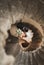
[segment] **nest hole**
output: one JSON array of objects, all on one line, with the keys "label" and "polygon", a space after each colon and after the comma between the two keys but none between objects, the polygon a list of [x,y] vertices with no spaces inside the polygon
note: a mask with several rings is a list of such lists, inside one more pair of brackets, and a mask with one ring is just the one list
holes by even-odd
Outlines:
[{"label": "nest hole", "polygon": [[[30,51],[33,50],[33,49],[36,50],[40,46],[42,40],[42,35],[39,30],[32,25],[25,22],[21,22],[21,21],[17,23],[14,24],[11,24],[17,27],[17,28],[20,28],[23,31],[27,32],[28,31],[28,29],[31,29],[34,34],[34,36],[33,35],[32,42],[31,42],[31,45],[30,48],[27,51],[30,49]],[[20,46],[18,45],[18,47],[17,47],[18,38],[17,38],[11,35],[10,30],[8,30],[9,37],[6,40],[5,50],[7,54],[12,54],[12,55],[15,55],[16,54],[17,56],[19,50],[20,50]],[[21,43],[24,48],[28,47],[29,43],[26,42],[26,43]],[[26,29],[25,28],[26,28]],[[39,44],[39,45],[38,45]],[[36,48],[35,48],[36,47]],[[16,53],[17,53],[17,54]]]},{"label": "nest hole", "polygon": [[[19,22],[15,24],[17,28],[19,28],[23,31],[27,32],[29,29],[32,30],[33,34],[34,33],[32,40],[31,45],[29,49],[31,48],[31,50],[39,48],[40,44],[41,46],[42,39],[42,35],[40,31],[38,30],[40,29],[38,29],[34,26],[28,23],[24,22],[20,22],[22,21]],[[23,44],[21,43],[23,47],[25,47],[29,45],[26,43]],[[35,25],[36,25],[36,24],[35,23]]]}]

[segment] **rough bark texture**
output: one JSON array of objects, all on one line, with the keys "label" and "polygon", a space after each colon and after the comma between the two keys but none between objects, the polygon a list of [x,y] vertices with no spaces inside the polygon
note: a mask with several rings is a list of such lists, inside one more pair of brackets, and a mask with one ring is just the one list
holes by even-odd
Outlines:
[{"label": "rough bark texture", "polygon": [[[8,57],[7,57],[8,55],[6,56],[6,54],[4,48],[3,49],[4,41],[8,37],[7,30],[10,29],[11,26],[11,24],[14,24],[17,20],[23,19],[25,15],[26,16],[36,21],[41,24],[42,28],[43,28],[43,32],[44,32],[44,2],[42,2],[43,0],[0,0],[0,65],[8,65],[10,63],[10,65],[44,65],[44,38],[43,38],[43,45],[41,46],[41,48],[36,51],[36,52],[29,51],[29,52],[23,52],[23,51],[20,51],[20,49],[18,51],[17,48],[19,48],[19,46],[18,47],[17,46],[15,47],[16,49],[14,52],[16,53],[16,51],[19,53],[15,54],[16,57],[15,58],[14,64],[13,64],[13,62],[11,62],[11,61],[13,61],[13,60],[11,60],[11,59],[14,59],[13,57],[10,57],[10,62],[8,62]],[[7,61],[2,61],[5,60],[5,56],[6,56],[6,59]],[[16,55],[17,55],[17,56]],[[6,62],[7,62],[7,63]],[[11,63],[10,62],[11,62]]]}]

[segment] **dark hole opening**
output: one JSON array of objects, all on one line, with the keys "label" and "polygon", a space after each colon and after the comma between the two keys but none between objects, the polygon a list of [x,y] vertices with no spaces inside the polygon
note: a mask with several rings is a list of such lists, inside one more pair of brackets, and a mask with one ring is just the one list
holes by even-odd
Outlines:
[{"label": "dark hole opening", "polygon": [[[32,25],[24,22],[19,21],[21,22],[18,23],[12,24],[19,28],[23,31],[27,32],[30,28],[34,34],[33,39],[32,37],[32,41],[31,44],[32,42],[32,47],[34,47],[30,50],[32,50],[35,46],[36,45],[42,41],[42,36],[39,30]],[[13,52],[15,52],[15,50],[16,49],[16,52],[18,52],[17,49],[18,49],[20,48],[15,46],[18,44],[14,44],[18,41],[18,38],[15,37],[10,34],[10,31],[8,31],[9,36],[6,40],[6,43],[5,50],[7,54],[14,54],[12,53],[17,54]],[[28,47],[29,43],[25,42],[27,43],[22,43],[22,45],[24,48]],[[37,46],[36,48],[38,48]],[[16,48],[14,49],[12,48]],[[10,39],[10,40],[9,41],[9,39]],[[30,46],[30,48],[31,48],[31,47]]]}]

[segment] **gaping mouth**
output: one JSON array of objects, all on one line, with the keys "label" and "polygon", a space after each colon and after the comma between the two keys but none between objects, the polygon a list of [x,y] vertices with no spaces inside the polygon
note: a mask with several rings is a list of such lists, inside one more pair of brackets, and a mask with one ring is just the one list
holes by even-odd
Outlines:
[{"label": "gaping mouth", "polygon": [[28,48],[29,43],[25,42],[26,43],[22,43],[22,47],[26,48],[27,46]]},{"label": "gaping mouth", "polygon": [[32,43],[30,43],[23,41],[25,42],[20,43],[19,41],[20,45],[20,46],[22,50],[23,51],[28,51],[31,44]]}]

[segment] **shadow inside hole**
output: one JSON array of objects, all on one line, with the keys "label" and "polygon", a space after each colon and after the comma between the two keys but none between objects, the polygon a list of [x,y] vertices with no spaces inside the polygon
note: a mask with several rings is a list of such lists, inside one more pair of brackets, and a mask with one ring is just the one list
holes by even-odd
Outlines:
[{"label": "shadow inside hole", "polygon": [[8,34],[9,34],[8,38],[6,40],[6,44],[4,49],[5,49],[6,54],[16,56],[19,52],[20,46],[19,48],[18,42],[18,38],[14,36],[11,35],[10,30],[8,30]]},{"label": "shadow inside hole", "polygon": [[18,38],[12,35],[11,34],[9,30],[8,29],[8,33],[9,35],[7,39],[6,38],[7,43],[13,43],[14,44],[18,42]]}]

